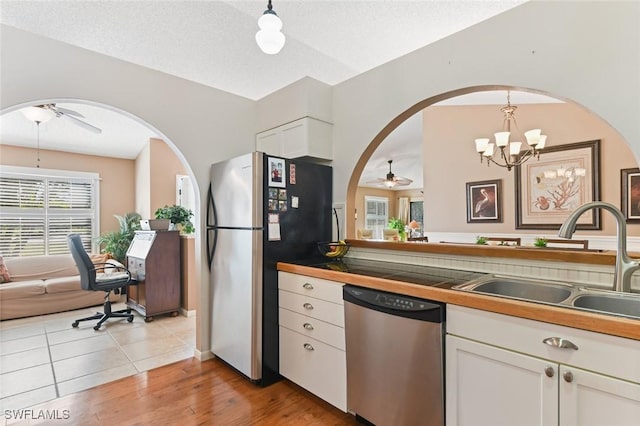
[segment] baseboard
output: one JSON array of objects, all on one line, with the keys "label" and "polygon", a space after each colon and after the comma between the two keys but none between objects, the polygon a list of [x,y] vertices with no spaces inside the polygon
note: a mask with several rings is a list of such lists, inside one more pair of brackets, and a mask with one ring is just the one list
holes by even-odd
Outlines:
[{"label": "baseboard", "polygon": [[187,310],[183,308],[180,308],[180,315],[187,317],[192,317],[196,316],[196,310]]},{"label": "baseboard", "polygon": [[200,351],[196,348],[194,351],[194,357],[201,361],[205,361],[211,359],[215,357],[213,353],[209,350],[205,351]]}]

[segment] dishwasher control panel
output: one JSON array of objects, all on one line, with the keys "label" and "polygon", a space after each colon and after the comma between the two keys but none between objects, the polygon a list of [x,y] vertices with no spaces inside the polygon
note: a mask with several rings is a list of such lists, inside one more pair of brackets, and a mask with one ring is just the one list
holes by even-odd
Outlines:
[{"label": "dishwasher control panel", "polygon": [[420,299],[414,297],[401,295],[393,293],[381,292],[381,291],[351,286],[345,286],[344,291],[353,297],[368,304],[375,306],[404,311],[411,311],[415,312],[428,310],[439,309],[439,305]]}]

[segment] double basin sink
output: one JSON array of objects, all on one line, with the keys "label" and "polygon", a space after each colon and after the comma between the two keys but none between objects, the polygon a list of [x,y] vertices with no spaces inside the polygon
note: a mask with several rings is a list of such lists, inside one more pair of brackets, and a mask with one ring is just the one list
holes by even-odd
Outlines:
[{"label": "double basin sink", "polygon": [[564,283],[497,276],[492,275],[487,278],[483,278],[466,283],[454,286],[453,289],[510,298],[527,301],[570,307],[602,313],[640,319],[640,294],[626,293],[588,288]]}]

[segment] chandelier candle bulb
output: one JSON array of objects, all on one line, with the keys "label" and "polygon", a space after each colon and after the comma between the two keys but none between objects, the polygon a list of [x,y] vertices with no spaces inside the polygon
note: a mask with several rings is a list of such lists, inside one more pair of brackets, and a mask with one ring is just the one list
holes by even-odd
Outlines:
[{"label": "chandelier candle bulb", "polygon": [[511,142],[510,147],[510,155],[515,156],[519,155],[521,148],[522,142]]},{"label": "chandelier candle bulb", "polygon": [[509,141],[510,132],[497,132],[499,133],[495,133],[496,146],[500,147],[505,147],[508,145]]}]

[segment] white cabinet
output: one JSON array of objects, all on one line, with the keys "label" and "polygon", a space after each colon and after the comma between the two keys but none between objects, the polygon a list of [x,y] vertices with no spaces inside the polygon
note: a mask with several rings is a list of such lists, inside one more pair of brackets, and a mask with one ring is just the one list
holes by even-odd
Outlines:
[{"label": "white cabinet", "polygon": [[[637,425],[640,418],[640,342],[632,340],[471,309],[448,305],[447,310],[446,365],[446,411],[448,425],[537,425],[590,426],[610,424],[618,426]],[[543,342],[548,337],[561,338],[574,344],[578,349],[554,347]]]},{"label": "white cabinet", "polygon": [[332,124],[309,117],[305,117],[286,124],[257,134],[256,137],[256,150],[276,156],[287,158],[312,157],[320,159],[331,160],[333,151],[332,144]]},{"label": "white cabinet", "polygon": [[340,409],[346,412],[346,366],[344,320],[344,311],[342,297],[342,284],[322,279],[283,272],[279,272],[279,349],[280,355],[279,366],[280,374]]}]

